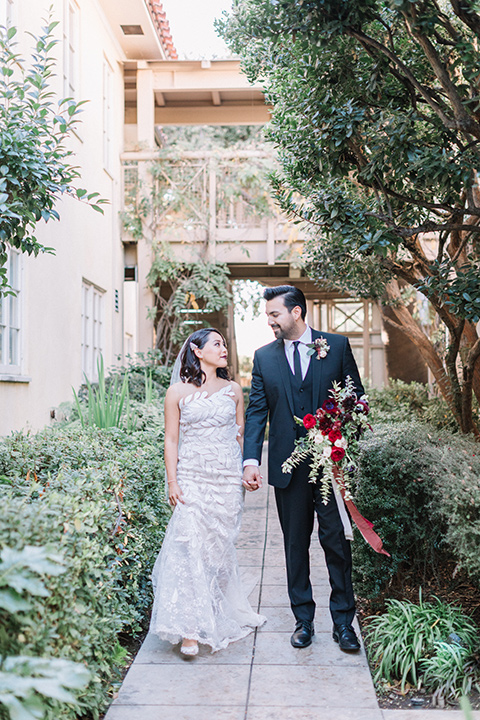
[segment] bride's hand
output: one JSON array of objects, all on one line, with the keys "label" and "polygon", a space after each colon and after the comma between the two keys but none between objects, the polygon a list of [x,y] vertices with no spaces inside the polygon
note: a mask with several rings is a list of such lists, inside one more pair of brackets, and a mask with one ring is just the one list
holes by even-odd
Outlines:
[{"label": "bride's hand", "polygon": [[169,482],[168,487],[169,492],[168,499],[169,503],[172,507],[176,506],[178,502],[184,503],[183,495],[181,489],[176,481],[171,481],[173,482]]}]

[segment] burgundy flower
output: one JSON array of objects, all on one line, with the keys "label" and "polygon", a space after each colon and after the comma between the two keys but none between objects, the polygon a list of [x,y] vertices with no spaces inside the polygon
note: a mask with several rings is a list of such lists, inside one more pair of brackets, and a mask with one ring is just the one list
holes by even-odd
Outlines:
[{"label": "burgundy flower", "polygon": [[355,408],[357,412],[362,412],[360,413],[368,414],[369,412],[369,407],[367,403],[365,401],[359,400],[356,405]]},{"label": "burgundy flower", "polygon": [[316,423],[317,422],[315,417],[311,414],[308,414],[304,416],[303,421],[304,426],[307,430],[312,428],[315,427]]},{"label": "burgundy flower", "polygon": [[331,453],[331,459],[335,462],[340,462],[345,456],[345,451],[343,448],[337,447],[333,447]]},{"label": "burgundy flower", "polygon": [[358,395],[354,394],[346,397],[343,402],[343,406],[346,411],[353,410],[357,402],[357,396]]},{"label": "burgundy flower", "polygon": [[330,416],[326,415],[324,415],[324,416],[318,419],[318,426],[320,430],[321,430],[323,434],[328,434],[328,433],[332,428],[332,420]]},{"label": "burgundy flower", "polygon": [[336,402],[332,399],[328,399],[323,403],[322,408],[326,413],[332,414],[336,414],[338,411],[338,407]]}]

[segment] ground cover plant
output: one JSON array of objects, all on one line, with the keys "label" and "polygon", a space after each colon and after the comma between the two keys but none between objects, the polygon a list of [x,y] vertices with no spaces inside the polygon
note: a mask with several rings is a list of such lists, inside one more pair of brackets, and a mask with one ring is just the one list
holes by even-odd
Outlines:
[{"label": "ground cover plant", "polygon": [[20,622],[0,606],[0,656],[4,658],[21,655],[67,660],[82,664],[92,675],[85,689],[76,692],[78,707],[52,698],[45,700],[47,720],[98,718],[105,707],[113,684],[120,679],[127,653],[118,640],[125,634],[133,635],[146,625],[151,599],[150,571],[161,544],[170,512],[165,502],[163,490],[164,468],[161,449],[163,438],[163,412],[157,404],[132,403],[136,429],[130,433],[124,428],[81,427],[80,421],[47,429],[38,433],[16,433],[0,441],[0,545],[20,551],[29,546],[52,546],[63,558],[65,570],[60,576],[49,576],[44,580],[48,596],[33,597]]},{"label": "ground cover plant", "polygon": [[424,602],[421,595],[417,603],[392,599],[387,600],[387,612],[371,619],[366,631],[369,659],[374,669],[374,682],[381,684],[399,682],[402,691],[409,685],[418,688],[423,685],[444,697],[455,699],[477,687],[480,679],[480,668],[477,661],[480,644],[477,625],[458,608],[437,599],[433,602]]}]

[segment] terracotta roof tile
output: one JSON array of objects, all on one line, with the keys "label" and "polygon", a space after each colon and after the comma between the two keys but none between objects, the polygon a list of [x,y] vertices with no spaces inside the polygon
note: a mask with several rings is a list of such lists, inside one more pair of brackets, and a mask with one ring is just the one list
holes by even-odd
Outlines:
[{"label": "terracotta roof tile", "polygon": [[167,59],[174,60],[178,59],[178,55],[173,42],[168,20],[161,1],[159,0],[147,0],[147,4],[153,19],[159,37]]}]

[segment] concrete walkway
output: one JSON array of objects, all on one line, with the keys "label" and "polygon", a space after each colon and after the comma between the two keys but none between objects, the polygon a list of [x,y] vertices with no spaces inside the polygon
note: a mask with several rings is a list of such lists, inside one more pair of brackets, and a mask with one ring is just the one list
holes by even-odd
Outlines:
[{"label": "concrete walkway", "polygon": [[[253,579],[259,580],[250,596],[251,604],[268,618],[268,622],[257,632],[219,652],[211,654],[204,645],[196,658],[184,660],[179,650],[151,635],[147,636],[105,720],[447,720],[464,718],[460,711],[426,710],[379,710],[364,650],[356,654],[342,653],[332,639],[328,602],[329,588],[323,554],[317,540],[312,545],[312,575],[316,604],[316,634],[312,645],[305,649],[292,649],[289,639],[294,625],[287,595],[282,541],[272,488],[265,488],[255,493],[248,493],[238,550],[239,561],[247,582]],[[473,716],[480,720],[480,712]]]}]

